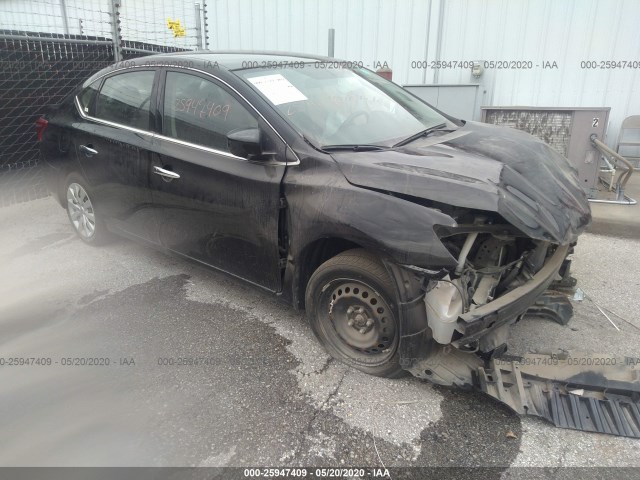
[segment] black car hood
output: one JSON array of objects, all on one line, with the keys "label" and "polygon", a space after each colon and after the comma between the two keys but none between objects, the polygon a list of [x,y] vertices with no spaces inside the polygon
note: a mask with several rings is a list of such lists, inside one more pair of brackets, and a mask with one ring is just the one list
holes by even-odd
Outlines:
[{"label": "black car hood", "polygon": [[354,185],[462,207],[496,212],[524,233],[533,238],[563,244],[575,241],[580,232],[590,223],[591,215],[586,195],[579,182],[574,169],[564,157],[535,137],[517,130],[468,121],[464,126],[451,133],[434,135],[393,150],[362,152],[337,152],[332,154],[348,181]]}]

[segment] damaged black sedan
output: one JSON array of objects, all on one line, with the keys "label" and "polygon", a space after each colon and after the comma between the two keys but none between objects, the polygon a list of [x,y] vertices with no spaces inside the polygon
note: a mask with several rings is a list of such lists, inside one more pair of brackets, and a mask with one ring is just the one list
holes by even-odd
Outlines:
[{"label": "damaged black sedan", "polygon": [[429,361],[442,353],[442,347],[487,357],[504,348],[508,330],[561,273],[573,243],[591,220],[587,199],[568,161],[541,141],[519,131],[459,120],[438,111],[402,88],[368,70],[329,59],[295,55],[191,52],[134,59],[95,74],[37,123],[51,191],[67,211],[72,226],[83,241],[99,245],[113,232],[216,268],[270,291],[306,312],[317,337],[333,357],[372,375],[395,377],[407,370],[438,383],[456,384],[455,374]]}]

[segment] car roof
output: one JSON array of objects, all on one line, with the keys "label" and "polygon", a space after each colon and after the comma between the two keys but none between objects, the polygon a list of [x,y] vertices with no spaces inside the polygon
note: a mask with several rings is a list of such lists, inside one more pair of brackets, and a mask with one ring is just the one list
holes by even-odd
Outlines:
[{"label": "car roof", "polygon": [[[203,70],[222,70],[231,71],[244,70],[252,68],[262,68],[271,66],[278,67],[278,63],[307,62],[341,62],[341,60],[331,57],[291,52],[261,51],[249,51],[235,50],[221,51],[201,50],[199,51],[188,51],[168,53],[161,53],[128,59],[123,62],[130,66],[162,65],[166,63],[170,65],[174,63],[178,66],[183,66],[186,61]],[[114,71],[114,67],[119,66],[119,62],[95,73],[83,82],[81,88],[85,87],[105,75]],[[126,66],[117,70],[125,70]]]},{"label": "car roof", "polygon": [[243,51],[239,50],[219,51],[202,50],[200,51],[190,51],[156,55],[148,57],[140,57],[136,60],[141,60],[145,58],[153,58],[157,60],[161,57],[167,57],[172,58],[179,57],[186,60],[193,60],[199,62],[207,62],[216,63],[220,66],[229,70],[236,70],[248,68],[253,62],[257,62],[255,68],[264,67],[265,62],[280,63],[328,61],[338,61],[337,59],[330,57],[291,52],[261,51]]}]

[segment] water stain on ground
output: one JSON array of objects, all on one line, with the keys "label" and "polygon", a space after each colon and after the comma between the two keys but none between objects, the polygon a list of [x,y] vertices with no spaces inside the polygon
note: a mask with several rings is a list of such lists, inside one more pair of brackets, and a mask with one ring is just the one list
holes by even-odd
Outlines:
[{"label": "water stain on ground", "polygon": [[109,290],[99,290],[95,289],[92,293],[88,294],[85,295],[78,300],[78,305],[86,305],[90,303],[96,299],[106,295],[109,293]]},{"label": "water stain on ground", "polygon": [[[293,371],[299,362],[287,349],[290,341],[276,333],[275,328],[242,311],[222,304],[203,303],[186,298],[187,274],[151,280],[98,298],[106,292],[97,291],[78,300],[86,305],[64,313],[65,321],[55,325],[55,342],[48,355],[68,352],[119,359],[135,358],[135,366],[113,366],[109,369],[92,368],[53,370],[50,375],[58,381],[41,384],[32,381],[29,392],[8,390],[4,401],[13,414],[0,420],[14,439],[11,448],[0,454],[0,464],[41,462],[50,465],[73,465],[74,461],[89,465],[134,465],[187,466],[216,461],[229,465],[352,466],[433,466],[492,465],[506,468],[516,456],[520,441],[504,437],[509,429],[520,438],[520,419],[480,394],[441,389],[443,418],[423,430],[421,437],[422,454],[414,460],[414,445],[398,445],[373,437],[373,432],[350,426],[328,409],[316,409],[299,388]],[[47,424],[28,420],[38,410],[47,411]],[[87,435],[102,442],[99,450],[87,447]],[[103,407],[98,412],[86,407],[98,399]],[[18,403],[26,396],[31,399],[27,407]],[[83,425],[75,435],[73,424]],[[26,369],[20,375],[30,375],[34,371]],[[42,439],[34,446],[32,438]]]}]

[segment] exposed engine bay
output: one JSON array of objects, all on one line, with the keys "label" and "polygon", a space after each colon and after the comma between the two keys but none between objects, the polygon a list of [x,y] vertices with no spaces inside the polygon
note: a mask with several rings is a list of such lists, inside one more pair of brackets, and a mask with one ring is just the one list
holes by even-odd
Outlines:
[{"label": "exposed engine bay", "polygon": [[[438,230],[439,238],[458,262],[455,267],[424,279],[424,303],[434,344],[426,356],[412,363],[408,369],[413,375],[441,385],[477,389],[505,404],[520,414],[542,417],[559,427],[631,437],[640,439],[640,371],[638,365],[626,358],[603,362],[609,356],[577,352],[534,352],[523,357],[506,354],[509,326],[524,317],[527,311],[534,311],[534,316],[549,319],[559,311],[548,306],[568,304],[570,317],[572,309],[566,295],[547,290],[551,284],[558,284],[566,280],[570,262],[566,258],[571,251],[571,245],[557,245],[547,241],[531,239],[498,217],[465,215],[455,228]],[[565,325],[567,319],[554,319]]]},{"label": "exposed engine bay", "polygon": [[[464,338],[468,326],[460,319],[466,315],[473,317],[473,312],[529,282],[539,271],[556,250],[557,246],[545,241],[533,240],[520,233],[508,224],[493,223],[493,219],[477,215],[471,223],[462,224],[453,231],[441,231],[441,240],[457,261],[455,269],[439,279],[431,279],[426,287],[425,302],[429,326],[433,332],[433,338],[439,343],[445,345]],[[460,346],[470,350],[491,351],[499,345],[495,339],[481,337],[471,342],[458,342]]]}]

